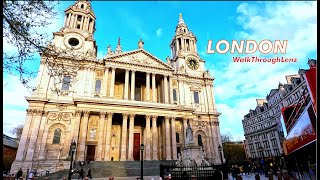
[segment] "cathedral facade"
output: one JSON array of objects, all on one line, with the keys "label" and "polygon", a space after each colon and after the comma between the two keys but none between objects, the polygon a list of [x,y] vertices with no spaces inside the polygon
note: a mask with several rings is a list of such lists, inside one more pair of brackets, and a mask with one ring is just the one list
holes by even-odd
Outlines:
[{"label": "cathedral facade", "polygon": [[214,78],[205,69],[205,61],[197,54],[196,37],[188,28],[181,15],[170,45],[172,54],[164,62],[143,48],[144,42],[140,39],[135,50],[123,52],[120,41],[114,51],[108,45],[108,51],[103,59],[97,59],[97,46],[93,37],[96,18],[89,1],[78,1],[65,10],[65,20],[63,28],[54,33],[54,38],[51,46],[64,50],[82,52],[86,57],[81,67],[75,76],[65,76],[59,86],[61,93],[57,94],[51,87],[55,85],[54,79],[50,73],[42,55],[37,80],[38,85],[30,97],[26,97],[29,104],[23,131],[16,158],[11,169],[15,173],[20,167],[24,170],[32,168],[41,169],[50,169],[50,172],[69,168],[70,161],[64,161],[69,157],[70,143],[74,140],[77,145],[74,157],[76,161],[139,161],[141,157],[140,150],[140,144],[144,144],[144,160],[177,160],[178,156],[185,144],[187,124],[191,125],[193,132],[193,139],[196,145],[201,146],[209,162],[219,165],[222,161],[217,146],[222,146],[221,141],[218,115],[214,96],[213,85]]}]

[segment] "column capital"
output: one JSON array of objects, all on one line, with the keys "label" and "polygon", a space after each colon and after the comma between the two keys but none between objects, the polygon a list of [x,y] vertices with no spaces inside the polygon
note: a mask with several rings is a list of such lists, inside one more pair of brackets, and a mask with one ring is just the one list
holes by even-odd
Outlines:
[{"label": "column capital", "polygon": [[108,118],[112,118],[114,114],[113,112],[107,112]]},{"label": "column capital", "polygon": [[147,76],[148,75],[152,74],[150,72],[146,72]]},{"label": "column capital", "polygon": [[156,120],[158,116],[156,115],[151,115],[153,120],[155,118]]},{"label": "column capital", "polygon": [[172,115],[174,116],[170,116],[171,121],[172,120],[175,120],[176,118],[176,116]]},{"label": "column capital", "polygon": [[114,67],[111,67],[112,70],[116,70],[118,68]]},{"label": "column capital", "polygon": [[106,65],[105,70],[109,70],[110,67],[107,67]]},{"label": "column capital", "polygon": [[100,117],[101,117],[105,118],[106,112],[100,112]]},{"label": "column capital", "polygon": [[153,115],[145,115],[146,119],[150,120],[150,117]]},{"label": "column capital", "polygon": [[81,116],[82,112],[83,111],[77,110],[76,109],[75,116],[77,117]]},{"label": "column capital", "polygon": [[90,112],[91,111],[83,111],[84,115],[85,116],[89,116]]},{"label": "column capital", "polygon": [[135,73],[137,71],[135,70],[131,70],[132,73]]},{"label": "column capital", "polygon": [[127,113],[122,113],[122,115],[123,119],[127,119],[129,114]]},{"label": "column capital", "polygon": [[157,73],[152,72],[152,74],[151,72],[152,76],[155,76]]},{"label": "column capital", "polygon": [[27,115],[32,115],[33,113],[33,109],[27,109],[26,112],[27,110]]},{"label": "column capital", "polygon": [[131,70],[129,69],[123,69],[127,72],[129,72]]},{"label": "column capital", "polygon": [[41,116],[44,112],[45,111],[41,110],[34,109],[33,111],[33,115],[37,116]]},{"label": "column capital", "polygon": [[165,116],[165,120],[169,119],[168,120],[171,118],[169,117],[171,116]]},{"label": "column capital", "polygon": [[130,118],[134,118],[136,115],[137,114],[131,113],[129,114]]}]

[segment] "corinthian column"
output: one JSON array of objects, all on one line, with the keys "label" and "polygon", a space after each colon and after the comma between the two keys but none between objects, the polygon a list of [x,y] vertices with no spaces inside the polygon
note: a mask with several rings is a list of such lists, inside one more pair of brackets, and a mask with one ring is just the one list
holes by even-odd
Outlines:
[{"label": "corinthian column", "polygon": [[146,72],[146,101],[149,102],[150,100],[150,73],[148,72]]},{"label": "corinthian column", "polygon": [[87,131],[88,121],[90,112],[89,111],[85,111],[83,117],[81,124],[81,135],[79,137],[79,155],[78,153],[79,160],[80,160],[84,161],[85,153],[84,155],[85,151],[85,146]]},{"label": "corinthian column", "polygon": [[165,136],[166,140],[165,144],[166,148],[166,160],[171,160],[171,151],[170,136],[170,128],[169,117],[166,116],[165,119]]},{"label": "corinthian column", "polygon": [[125,84],[124,95],[124,99],[127,100],[128,100],[128,90],[129,76],[129,71],[127,68],[125,71]]},{"label": "corinthian column", "polygon": [[145,144],[146,148],[146,159],[144,160],[151,160],[150,155],[151,148],[150,145],[150,115],[146,115],[146,132],[145,130],[146,134],[146,140]]},{"label": "corinthian column", "polygon": [[111,134],[112,120],[113,114],[112,112],[108,112],[107,115],[108,115],[107,126],[106,138],[106,142],[105,145],[106,143],[105,154],[105,159],[106,161],[110,161],[110,146]]},{"label": "corinthian column", "polygon": [[134,131],[134,120],[135,114],[130,114],[129,130],[129,141],[128,145],[129,143],[128,154],[128,160],[132,161],[133,159],[133,141],[134,141],[133,137],[134,133],[133,135]]},{"label": "corinthian column", "polygon": [[22,161],[23,159],[23,152],[24,152],[27,140],[29,131],[31,124],[32,120],[33,110],[29,109],[27,109],[27,115],[25,124],[22,132],[21,139],[19,142],[19,145],[18,150],[16,156],[16,161]]},{"label": "corinthian column", "polygon": [[168,92],[168,86],[167,75],[164,75],[164,89],[165,103],[168,104],[169,103]]},{"label": "corinthian column", "polygon": [[127,144],[127,124],[128,114],[124,113],[122,114],[123,116],[122,130],[121,143],[121,155],[120,159],[121,161],[125,161],[126,160],[127,152],[126,154]]},{"label": "corinthian column", "polygon": [[132,70],[131,75],[131,94],[130,99],[133,100],[134,100],[135,90],[135,71]]},{"label": "corinthian column", "polygon": [[33,157],[35,150],[36,140],[38,136],[38,132],[40,125],[41,119],[43,112],[42,110],[34,110],[34,116],[35,116],[33,125],[32,126],[30,139],[29,144],[28,151],[27,149],[26,161],[29,161],[33,159]]},{"label": "corinthian column", "polygon": [[102,92],[102,96],[104,97],[108,96],[107,95],[108,79],[109,69],[107,66],[105,69],[103,81],[102,86],[103,84]]},{"label": "corinthian column", "polygon": [[156,87],[155,74],[152,74],[152,102],[156,102],[157,101],[156,98]]},{"label": "corinthian column", "polygon": [[172,132],[171,136],[172,140],[171,138],[172,146],[172,159],[176,160],[177,158],[177,153],[176,140],[176,136],[175,121],[175,117],[171,117],[171,132]]},{"label": "corinthian column", "polygon": [[112,68],[111,80],[110,93],[110,97],[114,97],[114,91],[115,77],[115,68]]},{"label": "corinthian column", "polygon": [[81,116],[82,112],[80,111],[76,111],[75,123],[74,128],[73,137],[73,141],[74,139],[77,144],[78,144],[78,139],[80,128],[80,124]]},{"label": "corinthian column", "polygon": [[157,117],[158,116],[154,115],[152,117],[152,160],[158,160],[157,151],[158,153],[157,144],[158,140],[157,135],[157,125],[156,120],[157,122]]},{"label": "corinthian column", "polygon": [[102,160],[103,153],[102,150],[103,137],[104,131],[103,133],[104,121],[106,113],[104,112],[100,112],[99,130],[98,139],[97,154],[97,160],[100,161]]},{"label": "corinthian column", "polygon": [[172,78],[173,77],[169,76],[169,87],[170,99],[170,103],[173,104],[174,103],[173,98],[173,91]]}]

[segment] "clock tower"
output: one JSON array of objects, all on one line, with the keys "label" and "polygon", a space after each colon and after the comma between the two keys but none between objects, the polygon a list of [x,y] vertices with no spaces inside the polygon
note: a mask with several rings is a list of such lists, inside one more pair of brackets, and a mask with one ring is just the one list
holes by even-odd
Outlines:
[{"label": "clock tower", "polygon": [[204,60],[200,58],[198,53],[196,44],[197,40],[196,36],[189,30],[182,17],[182,15],[180,12],[178,24],[176,27],[175,34],[172,40],[170,45],[172,58],[170,62],[173,67],[175,68],[177,72],[182,73],[186,73],[193,76],[202,76],[205,70],[204,65]]},{"label": "clock tower", "polygon": [[52,45],[59,49],[69,49],[78,52],[84,53],[88,57],[96,58],[97,50],[96,42],[93,37],[93,34],[95,30],[95,22],[96,18],[92,9],[91,4],[88,0],[78,0],[77,2],[69,7],[65,11],[65,15],[64,26],[57,32],[53,33],[54,37],[53,40]]}]

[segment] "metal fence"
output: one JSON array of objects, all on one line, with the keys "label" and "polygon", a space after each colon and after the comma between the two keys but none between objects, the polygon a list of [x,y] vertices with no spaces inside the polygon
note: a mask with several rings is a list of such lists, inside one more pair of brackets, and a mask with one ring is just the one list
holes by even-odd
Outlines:
[{"label": "metal fence", "polygon": [[160,164],[160,176],[164,179],[169,179],[168,176],[170,174],[172,180],[222,180],[222,173],[218,168],[217,166],[199,166],[179,167],[175,166],[177,165],[164,164]]}]

